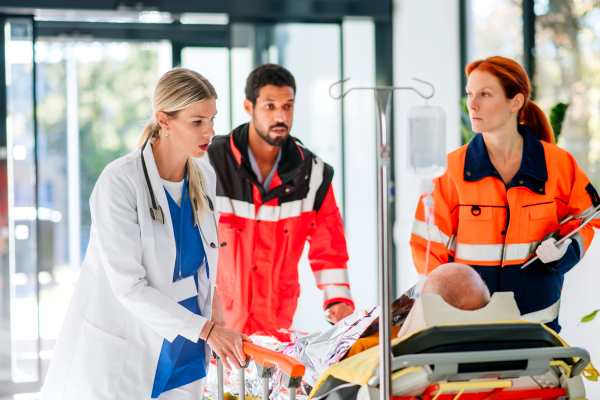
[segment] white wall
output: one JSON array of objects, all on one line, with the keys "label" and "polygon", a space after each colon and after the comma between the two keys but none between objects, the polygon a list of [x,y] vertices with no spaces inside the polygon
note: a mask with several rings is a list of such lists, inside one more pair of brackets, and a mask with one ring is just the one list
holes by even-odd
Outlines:
[{"label": "white wall", "polygon": [[[394,0],[394,86],[414,86],[425,94],[430,93],[428,87],[411,79],[418,78],[432,83],[435,87],[435,96],[429,101],[430,105],[442,106],[446,114],[447,152],[453,151],[460,146],[459,105],[460,98],[459,59],[460,54],[458,0],[431,0],[425,1],[403,0]],[[409,243],[412,224],[419,196],[419,182],[409,174],[407,167],[407,113],[411,106],[424,105],[424,100],[412,91],[399,91],[394,94],[394,105],[397,200],[394,234],[397,250],[398,280],[397,285],[398,293],[402,293],[416,282],[417,276],[412,260]]]}]

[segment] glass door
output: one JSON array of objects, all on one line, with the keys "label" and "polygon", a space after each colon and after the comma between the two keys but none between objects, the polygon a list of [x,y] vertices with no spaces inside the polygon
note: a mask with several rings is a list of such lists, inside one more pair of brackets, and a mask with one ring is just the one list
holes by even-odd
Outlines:
[{"label": "glass door", "polygon": [[18,384],[39,382],[38,280],[37,273],[37,236],[38,220],[36,178],[36,159],[34,79],[35,73],[32,20],[25,18],[3,18],[6,89],[6,111],[6,124],[0,137],[0,192],[6,194],[0,198],[0,356],[0,387],[13,387]]}]

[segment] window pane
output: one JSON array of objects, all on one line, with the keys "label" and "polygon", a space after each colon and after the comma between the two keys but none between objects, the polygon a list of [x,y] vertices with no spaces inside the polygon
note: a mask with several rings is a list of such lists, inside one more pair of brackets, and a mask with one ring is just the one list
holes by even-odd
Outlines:
[{"label": "window pane", "polygon": [[[275,33],[280,63],[292,73],[296,80],[297,92],[294,108],[294,117],[292,135],[300,139],[312,151],[332,166],[337,173],[334,176],[334,190],[341,209],[343,193],[342,188],[341,116],[341,102],[330,97],[328,91],[331,84],[341,79],[340,25],[330,24],[278,24],[275,29]],[[272,50],[270,56],[276,52]]]},{"label": "window pane", "polygon": [[[536,2],[536,46],[535,101],[548,116],[559,101],[569,105],[557,144],[571,153],[596,188],[600,188],[600,12],[597,2],[582,0],[546,0]],[[585,348],[593,359],[600,357],[600,344],[597,339],[600,320],[579,325],[581,318],[594,310],[600,302],[600,294],[597,288],[600,275],[597,264],[600,257],[600,242],[597,233],[581,262],[566,275],[562,292],[560,322],[562,327],[561,336],[569,343]],[[600,387],[584,379],[587,398],[600,398]]]},{"label": "window pane", "polygon": [[[346,175],[345,193],[346,201],[345,229],[350,259],[348,265],[350,283],[355,304],[357,309],[367,309],[378,304],[378,275],[374,272],[378,261],[377,232],[377,181],[375,104],[373,94],[367,91],[355,91],[344,98],[345,171]],[[357,20],[349,20],[342,23],[343,35],[343,54],[344,78],[352,78],[345,86],[346,90],[351,87],[375,87],[375,29],[373,21]]]},{"label": "window pane", "polygon": [[5,26],[6,39],[7,103],[8,116],[7,121],[7,142],[4,157],[8,156],[7,164],[2,161],[2,173],[7,173],[8,211],[8,224],[6,228],[5,209],[2,213],[2,237],[0,245],[2,249],[2,271],[10,271],[8,279],[2,278],[8,285],[2,285],[2,291],[9,289],[10,296],[3,292],[2,310],[3,318],[10,311],[10,325],[3,321],[2,327],[10,327],[10,334],[2,330],[0,344],[0,381],[27,382],[37,381],[39,376],[38,319],[36,235],[36,196],[35,143],[33,109],[34,104],[33,91],[33,55],[32,26],[29,20],[9,19]]},{"label": "window pane", "polygon": [[522,0],[471,0],[471,15],[472,21],[469,25],[470,51],[468,62],[498,55],[513,59],[521,63],[523,58]]},{"label": "window pane", "polygon": [[39,319],[40,323],[42,380],[49,364],[53,351],[89,241],[91,219],[89,205],[91,192],[98,178],[108,163],[136,149],[143,126],[150,116],[152,94],[160,73],[169,67],[161,64],[170,57],[170,46],[160,43],[100,42],[75,42],[71,40],[58,39],[53,41],[38,41],[36,45],[38,120],[38,161],[40,169],[39,193],[40,259],[38,276],[40,288]]},{"label": "window pane", "polygon": [[215,119],[214,129],[217,135],[229,134],[230,130],[230,95],[229,72],[229,50],[226,48],[217,48],[185,47],[182,52],[182,66],[195,71],[199,73],[209,80],[216,90],[218,97],[216,104],[218,113]]},{"label": "window pane", "polygon": [[[266,60],[277,61],[291,72],[295,79],[297,89],[294,108],[294,118],[291,134],[299,139],[325,162],[333,166],[335,171],[333,185],[337,203],[341,211],[343,202],[342,171],[342,102],[333,99],[328,95],[329,86],[341,79],[341,33],[340,24],[277,24],[273,31],[277,52],[271,45],[266,54]],[[298,267],[299,271],[301,290],[297,312],[294,318],[293,327],[304,331],[325,330],[328,326],[322,313],[323,292],[316,287],[307,257],[307,245]]]},{"label": "window pane", "polygon": [[600,9],[594,8],[588,2],[581,0],[570,1],[562,0],[550,0],[545,7],[537,7],[536,11],[541,14],[536,17],[536,50],[535,101],[548,115],[553,107],[560,102],[570,104],[558,143],[572,154],[591,180],[595,187],[600,187],[600,172],[598,168],[600,156],[600,116],[597,108],[600,103],[600,91],[598,84],[600,77],[600,24]]},{"label": "window pane", "polygon": [[250,121],[250,116],[245,112],[244,105],[246,80],[253,68],[252,59],[253,54],[251,48],[241,47],[235,47],[231,49],[231,72],[232,78],[231,82],[232,88],[232,129],[234,129],[240,125]]},{"label": "window pane", "polygon": [[[63,56],[66,46],[61,42],[36,42],[35,48],[36,52],[38,117],[38,149],[39,181],[38,188],[40,209],[46,210],[44,216],[40,215],[39,255],[40,255],[38,276],[40,287],[40,324],[42,371],[46,370],[72,292],[74,275],[71,270],[69,247],[69,228],[73,212],[69,212],[69,190],[67,176],[67,107],[66,62]],[[77,270],[80,262],[75,262]],[[80,243],[78,237],[74,243]]]}]

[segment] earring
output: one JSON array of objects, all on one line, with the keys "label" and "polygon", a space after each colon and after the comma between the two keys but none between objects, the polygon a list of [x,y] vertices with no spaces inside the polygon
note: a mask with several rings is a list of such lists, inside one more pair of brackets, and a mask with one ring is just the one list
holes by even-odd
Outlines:
[{"label": "earring", "polygon": [[169,136],[169,132],[167,129],[166,134],[167,138]]}]

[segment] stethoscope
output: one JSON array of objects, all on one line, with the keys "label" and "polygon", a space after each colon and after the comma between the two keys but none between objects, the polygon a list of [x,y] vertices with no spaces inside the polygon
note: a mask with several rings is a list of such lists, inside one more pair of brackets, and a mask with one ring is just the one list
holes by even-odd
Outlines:
[{"label": "stethoscope", "polygon": [[[149,189],[151,200],[151,204],[150,213],[153,220],[159,221],[164,225],[164,215],[161,207],[155,197],[149,177],[143,153],[146,146],[149,140],[147,140],[144,144],[141,149],[141,157],[143,169],[146,181]],[[208,196],[204,195],[204,196],[208,203],[214,223],[217,236],[217,244],[212,242],[208,243],[203,233],[201,226],[199,224],[199,229],[202,237],[205,243],[212,248],[215,249],[222,247],[224,247],[228,244],[225,242],[220,243],[218,230],[216,219],[214,215],[214,208],[213,204],[211,200]]]}]

